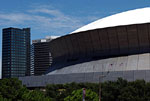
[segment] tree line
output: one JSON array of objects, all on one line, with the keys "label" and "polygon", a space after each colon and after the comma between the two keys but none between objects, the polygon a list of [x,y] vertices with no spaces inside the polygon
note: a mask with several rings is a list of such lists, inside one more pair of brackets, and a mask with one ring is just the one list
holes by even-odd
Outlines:
[{"label": "tree line", "polygon": [[[1,79],[0,82],[0,101],[82,101],[82,95],[83,97],[82,91],[83,93],[82,89],[84,88],[86,89],[85,100],[86,101],[98,101],[99,99],[99,83],[76,83],[58,84],[48,84],[45,88],[45,90],[41,90],[40,88],[32,89],[32,90],[27,88],[26,86],[22,85],[21,81],[16,78],[12,78],[10,79]],[[116,81],[108,81],[101,83],[101,89],[102,87],[101,93],[102,96],[101,101],[150,101],[150,82],[146,82],[143,80],[138,80],[130,82],[121,78],[117,78],[119,79]]]}]

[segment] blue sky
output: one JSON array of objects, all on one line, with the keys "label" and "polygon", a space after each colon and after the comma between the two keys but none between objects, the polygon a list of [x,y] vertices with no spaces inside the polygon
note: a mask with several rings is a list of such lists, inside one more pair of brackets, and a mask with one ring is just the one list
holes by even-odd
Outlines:
[{"label": "blue sky", "polygon": [[[63,35],[68,34],[73,31],[82,26],[96,20],[107,16],[125,11],[139,8],[148,7],[150,6],[150,0],[0,0],[0,52],[0,62],[1,60],[1,56],[2,46],[1,48],[2,40],[2,28],[11,27],[16,27],[20,28],[29,27],[31,28],[31,40],[36,39],[43,38],[46,36],[56,35],[59,36]],[[1,61],[0,63],[0,69],[1,67]]]}]

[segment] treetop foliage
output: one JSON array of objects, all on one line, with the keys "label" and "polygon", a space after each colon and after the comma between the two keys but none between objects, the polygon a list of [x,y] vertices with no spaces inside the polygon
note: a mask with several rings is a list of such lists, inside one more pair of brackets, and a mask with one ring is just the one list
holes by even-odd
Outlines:
[{"label": "treetop foliage", "polygon": [[[41,90],[40,88],[34,89],[29,89],[22,85],[21,81],[15,78],[10,78],[12,79],[1,79],[0,82],[0,101],[81,101],[82,99],[82,89],[85,88],[86,90],[86,95],[85,97],[86,101],[98,101],[99,89],[99,83],[76,83],[58,84],[48,84],[45,88],[45,90]],[[101,83],[101,89],[102,96],[101,101],[150,101],[150,82],[146,82],[143,80],[138,80],[130,82],[121,78],[117,78],[119,79],[116,81],[108,81]]]}]

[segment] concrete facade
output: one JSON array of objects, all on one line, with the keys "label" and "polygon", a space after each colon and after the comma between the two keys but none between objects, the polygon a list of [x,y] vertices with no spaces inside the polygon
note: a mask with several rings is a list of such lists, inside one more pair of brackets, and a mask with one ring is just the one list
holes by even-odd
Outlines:
[{"label": "concrete facade", "polygon": [[[26,85],[28,87],[44,87],[48,84],[61,84],[74,82],[78,83],[85,82],[97,83],[99,82],[99,78],[102,74],[102,72],[90,72],[88,73],[80,73],[64,74],[47,75],[39,76],[32,76],[22,77],[18,78],[22,81],[23,85]],[[103,75],[107,76],[103,78],[102,77],[101,82],[103,82],[109,80],[110,80],[114,81],[118,79],[118,77],[120,77],[129,81],[133,81],[139,79],[146,80],[148,83],[150,80],[150,70],[132,70],[130,71],[118,71],[112,72],[106,73],[108,72],[103,72]]]},{"label": "concrete facade", "polygon": [[[150,44],[149,46],[150,40],[150,26],[149,22],[144,24],[140,24],[128,25],[112,27],[100,29],[97,29],[88,31],[80,32],[63,36],[54,40],[50,43],[51,51],[53,59],[53,63],[50,69],[49,70],[50,74],[55,70],[70,66],[75,65],[73,64],[78,64],[91,61],[98,60],[103,61],[103,59],[107,59],[112,58],[114,59],[110,59],[111,63],[111,64],[116,65],[113,69],[124,70],[140,70],[144,69],[149,68],[149,55],[144,55],[140,56],[136,54],[140,54],[149,53],[150,51]],[[120,68],[118,64],[119,60],[120,57],[125,58],[127,58],[127,61],[123,60],[126,64],[125,69]],[[66,73],[71,70],[66,69]],[[131,55],[136,55],[134,56],[129,56]],[[123,56],[127,56],[128,57],[123,57]]]},{"label": "concrete facade", "polygon": [[62,65],[63,64],[52,65],[58,67],[56,70],[54,70],[47,74],[47,75],[64,74],[77,73],[81,73],[98,72],[110,72],[123,71],[140,70],[150,70],[150,53],[143,53],[145,54],[140,54],[125,56],[116,57],[103,59],[94,60],[80,63],[77,63],[79,62],[81,61],[77,61],[76,65],[75,63],[73,64],[68,65],[68,66],[64,64]]}]

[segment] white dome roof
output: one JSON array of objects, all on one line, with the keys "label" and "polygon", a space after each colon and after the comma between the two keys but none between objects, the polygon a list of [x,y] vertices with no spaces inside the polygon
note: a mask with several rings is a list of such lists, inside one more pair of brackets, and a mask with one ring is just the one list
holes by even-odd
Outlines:
[{"label": "white dome roof", "polygon": [[136,24],[145,23],[149,23],[150,21],[150,7],[147,7],[145,8],[132,10],[116,14],[115,14],[111,16],[106,17],[93,22],[78,29],[72,32],[73,33],[81,32],[84,31],[96,29],[101,28],[111,27],[115,26],[124,25]]}]

